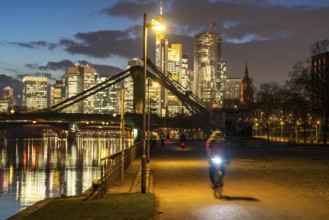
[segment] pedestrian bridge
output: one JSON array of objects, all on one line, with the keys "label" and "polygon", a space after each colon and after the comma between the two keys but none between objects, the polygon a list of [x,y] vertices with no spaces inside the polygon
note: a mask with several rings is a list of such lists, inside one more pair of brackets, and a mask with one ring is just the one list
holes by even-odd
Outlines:
[{"label": "pedestrian bridge", "polygon": [[[118,126],[121,120],[121,115],[105,114],[99,114],[63,113],[62,110],[91,96],[105,89],[114,85],[131,76],[134,82],[133,91],[133,113],[125,113],[124,119],[125,125],[134,128],[142,128],[143,96],[146,91],[145,84],[143,76],[144,72],[143,66],[138,65],[130,67],[123,71],[92,87],[76,95],[66,99],[48,108],[34,112],[17,112],[13,114],[0,114],[0,126],[1,132],[14,124],[21,125],[34,123],[51,125],[66,130],[68,130],[73,123],[78,124],[81,128],[106,123],[112,124]],[[176,96],[187,110],[184,114],[179,114],[174,117],[160,117],[154,114],[150,114],[150,121],[152,128],[168,127],[183,128],[198,128],[208,133],[213,128],[220,128],[225,129],[226,115],[228,111],[221,109],[213,109],[194,94],[186,89],[178,82],[172,78],[172,74],[169,72],[164,73],[149,59],[147,59],[147,77],[163,86]]]},{"label": "pedestrian bridge", "polygon": [[[123,71],[92,87],[76,95],[66,99],[46,109],[30,112],[17,112],[13,114],[0,114],[0,128],[2,131],[14,125],[29,125],[27,124],[49,125],[61,128],[67,131],[73,123],[78,124],[80,128],[104,124],[118,126],[121,120],[121,115],[109,114],[99,114],[65,113],[61,111],[66,108],[75,104],[99,92],[120,82],[128,77],[132,77],[134,83],[133,90],[133,112],[124,114],[125,126],[133,128],[142,128],[143,98],[146,91],[145,84],[143,76],[144,72],[143,66],[136,65],[130,67]],[[150,121],[152,128],[167,127],[201,128],[206,131],[209,126],[209,121],[211,110],[210,106],[205,103],[190,91],[186,89],[173,78],[171,73],[164,73],[157,68],[149,58],[147,61],[147,78],[151,79],[170,91],[176,96],[187,110],[184,114],[179,114],[174,117],[160,117],[155,114],[150,114]]]},{"label": "pedestrian bridge", "polygon": [[[139,65],[135,65],[137,66],[132,66],[121,72],[109,78],[105,81],[94,86],[82,92],[63,101],[52,106],[48,109],[46,109],[43,111],[59,112],[68,107],[84,99],[120,82],[130,76],[133,78],[134,85],[133,88],[133,113],[138,114],[142,113],[143,100],[143,96],[146,92],[145,87],[145,82],[143,82],[143,76],[144,74],[143,67]],[[188,111],[187,115],[200,114],[209,114],[211,110],[211,107],[200,99],[194,94],[190,91],[185,88],[178,82],[172,78],[172,74],[170,72],[164,73],[155,66],[149,58],[147,61],[147,77],[156,82],[174,94],[182,103],[186,107]]]}]

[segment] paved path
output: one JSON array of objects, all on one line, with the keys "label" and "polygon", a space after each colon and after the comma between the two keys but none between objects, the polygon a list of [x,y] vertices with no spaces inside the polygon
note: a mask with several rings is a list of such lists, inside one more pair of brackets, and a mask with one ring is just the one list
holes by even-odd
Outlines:
[{"label": "paved path", "polygon": [[235,164],[239,162],[243,158],[237,158],[230,163],[225,179],[224,194],[229,199],[225,200],[219,200],[214,198],[211,191],[208,179],[208,164],[203,149],[203,143],[197,143],[189,144],[185,150],[179,149],[177,143],[166,144],[162,149],[159,145],[152,155],[150,163],[150,173],[153,178],[153,190],[158,200],[158,214],[157,219],[161,220],[182,219],[192,220],[197,219],[203,220],[224,219],[299,219],[329,219],[329,210],[326,204],[321,201],[310,198],[298,192],[281,185],[272,182],[259,176],[254,176],[239,170]]}]

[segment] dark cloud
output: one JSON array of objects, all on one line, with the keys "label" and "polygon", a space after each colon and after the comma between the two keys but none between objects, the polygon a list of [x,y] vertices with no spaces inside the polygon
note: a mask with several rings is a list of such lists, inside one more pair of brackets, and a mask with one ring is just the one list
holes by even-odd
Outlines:
[{"label": "dark cloud", "polygon": [[[66,69],[75,64],[71,61],[67,60],[61,60],[63,61],[56,62],[52,61],[48,62],[45,66],[41,66],[36,64],[26,64],[24,65],[30,69],[38,71],[45,71],[47,72],[35,72],[34,74],[31,75],[39,76],[45,76],[52,80],[56,80],[56,78],[50,73],[48,71],[62,71],[64,75]],[[24,77],[26,75],[30,75],[32,74],[18,74],[17,77],[20,78]]]},{"label": "dark cloud", "polygon": [[101,76],[112,76],[123,71],[122,69],[116,67],[105,65],[95,64],[93,65],[94,67]]},{"label": "dark cloud", "polygon": [[237,14],[237,5],[229,4],[224,6],[223,8],[220,21],[223,26],[222,32],[223,32],[226,40],[235,39],[239,39],[241,40],[247,36],[254,35],[256,40],[261,40],[265,39],[269,40],[279,38],[304,38],[313,34],[316,29],[326,26],[324,17],[329,17],[327,15],[329,8],[327,8],[326,12],[322,9],[309,6],[290,7],[284,6],[273,6],[267,5],[262,7],[255,5],[251,8],[250,5],[240,5]]},{"label": "dark cloud", "polygon": [[74,40],[70,39],[60,39],[60,45],[64,47],[66,51],[72,54],[84,54],[92,57],[99,58],[104,58],[116,56],[124,57],[129,59],[141,53],[142,49],[141,40],[139,36],[135,37],[136,31],[136,27],[131,27],[133,28],[122,31],[115,30],[101,31],[85,33],[77,33]]},{"label": "dark cloud", "polygon": [[54,49],[55,47],[56,49],[56,44],[44,41],[45,40],[39,40],[41,41],[36,41],[26,42],[28,43],[24,42],[11,42],[7,41],[8,44],[15,45],[22,47],[29,48],[29,49],[33,49],[43,47],[48,48],[50,50]]},{"label": "dark cloud", "polygon": [[0,74],[0,85],[11,85],[11,83],[14,79],[10,76],[2,74]]},{"label": "dark cloud", "polygon": [[93,67],[96,71],[98,73],[103,76],[110,76],[114,75],[123,71],[123,70],[117,67],[115,67],[107,65],[97,64],[90,63],[89,61],[83,60],[79,60],[77,63],[81,65],[89,65]]},{"label": "dark cloud", "polygon": [[75,64],[72,61],[68,60],[61,60],[63,61],[56,62],[52,61],[48,62],[46,66],[38,66],[38,69],[41,70],[49,71],[50,70],[62,70],[64,71],[69,67]]},{"label": "dark cloud", "polygon": [[51,73],[43,72],[38,72],[33,75],[35,76],[39,76],[46,77],[51,80],[55,80],[57,79],[53,77]]},{"label": "dark cloud", "polygon": [[156,1],[119,1],[119,2],[113,5],[109,8],[102,10],[102,13],[104,13],[110,16],[118,17],[125,16],[128,18],[133,20],[138,19],[142,17],[144,13],[149,13],[154,12],[160,10],[156,7],[158,7],[158,5]]},{"label": "dark cloud", "polygon": [[29,74],[16,74],[15,77],[16,78],[20,80],[24,79],[23,78],[23,77],[31,75]]},{"label": "dark cloud", "polygon": [[[58,62],[51,61],[47,63],[48,64],[44,66],[40,66],[35,64],[26,64],[25,66],[31,69],[46,71],[60,71],[64,74],[68,67],[74,66],[75,64],[84,65],[89,65],[96,69],[97,72],[101,75],[109,76],[110,75],[114,75],[123,71],[120,68],[107,65],[98,64],[94,64],[88,61],[84,60],[79,60],[76,62],[71,61],[66,59]],[[45,76],[49,78],[50,79],[55,80],[51,73],[43,72],[36,72],[32,75],[41,76]],[[26,75],[31,75],[29,74],[19,74],[16,76],[20,79]]]},{"label": "dark cloud", "polygon": [[25,64],[26,67],[30,69],[37,69],[40,67],[36,64]]},{"label": "dark cloud", "polygon": [[[0,89],[2,92],[4,87],[9,86],[13,88],[14,94],[15,96],[20,95],[21,95],[21,91],[23,90],[22,81],[13,78],[13,77],[2,74],[0,74]],[[0,94],[0,98],[2,98],[3,94],[1,92]]]},{"label": "dark cloud", "polygon": [[15,73],[19,73],[18,72],[17,70],[12,68],[8,68],[4,66],[0,66],[0,69],[2,69],[7,72]]}]

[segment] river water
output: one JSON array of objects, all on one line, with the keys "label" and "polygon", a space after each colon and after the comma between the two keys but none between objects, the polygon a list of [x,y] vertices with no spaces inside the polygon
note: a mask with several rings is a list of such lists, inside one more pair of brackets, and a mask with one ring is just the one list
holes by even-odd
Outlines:
[{"label": "river water", "polygon": [[[71,142],[57,137],[47,137],[35,139],[1,139],[0,148],[0,220],[6,219],[24,209],[45,198],[58,197],[63,195],[68,196],[72,196],[79,195],[91,187],[92,180],[100,178],[100,159],[116,152],[120,151],[120,139],[117,134],[114,135],[83,137],[77,137],[76,140]],[[132,144],[131,139],[126,139],[125,147]]]}]

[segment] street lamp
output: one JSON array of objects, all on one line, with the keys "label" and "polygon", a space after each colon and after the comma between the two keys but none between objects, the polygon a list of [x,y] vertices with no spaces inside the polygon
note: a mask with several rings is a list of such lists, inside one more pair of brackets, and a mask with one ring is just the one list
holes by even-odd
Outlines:
[{"label": "street lamp", "polygon": [[317,121],[316,128],[316,143],[319,143],[319,129],[320,121]]},{"label": "street lamp", "polygon": [[300,142],[299,141],[299,126],[300,124],[298,120],[297,119],[296,126],[296,143]]},{"label": "street lamp", "polygon": [[147,82],[148,90],[148,116],[147,123],[148,121],[147,129],[148,127],[147,132],[148,147],[147,150],[147,162],[149,162],[150,158],[150,146],[151,126],[150,128],[151,123],[150,122],[151,118],[150,103],[150,80],[149,78]]},{"label": "street lamp", "polygon": [[280,133],[280,141],[282,141],[283,133],[283,127],[284,123],[282,120],[280,123],[281,130]]},{"label": "street lamp", "polygon": [[151,28],[158,31],[164,30],[166,28],[160,22],[154,19],[151,19],[151,23],[147,23],[147,17],[146,13],[144,13],[143,32],[143,90],[144,88],[143,95],[143,103],[142,107],[143,119],[143,129],[142,133],[143,147],[142,165],[141,186],[141,191],[142,193],[146,193],[146,164],[147,160],[146,153],[146,148],[149,136],[148,138],[146,135],[146,104],[146,89],[147,67],[147,28]]}]

